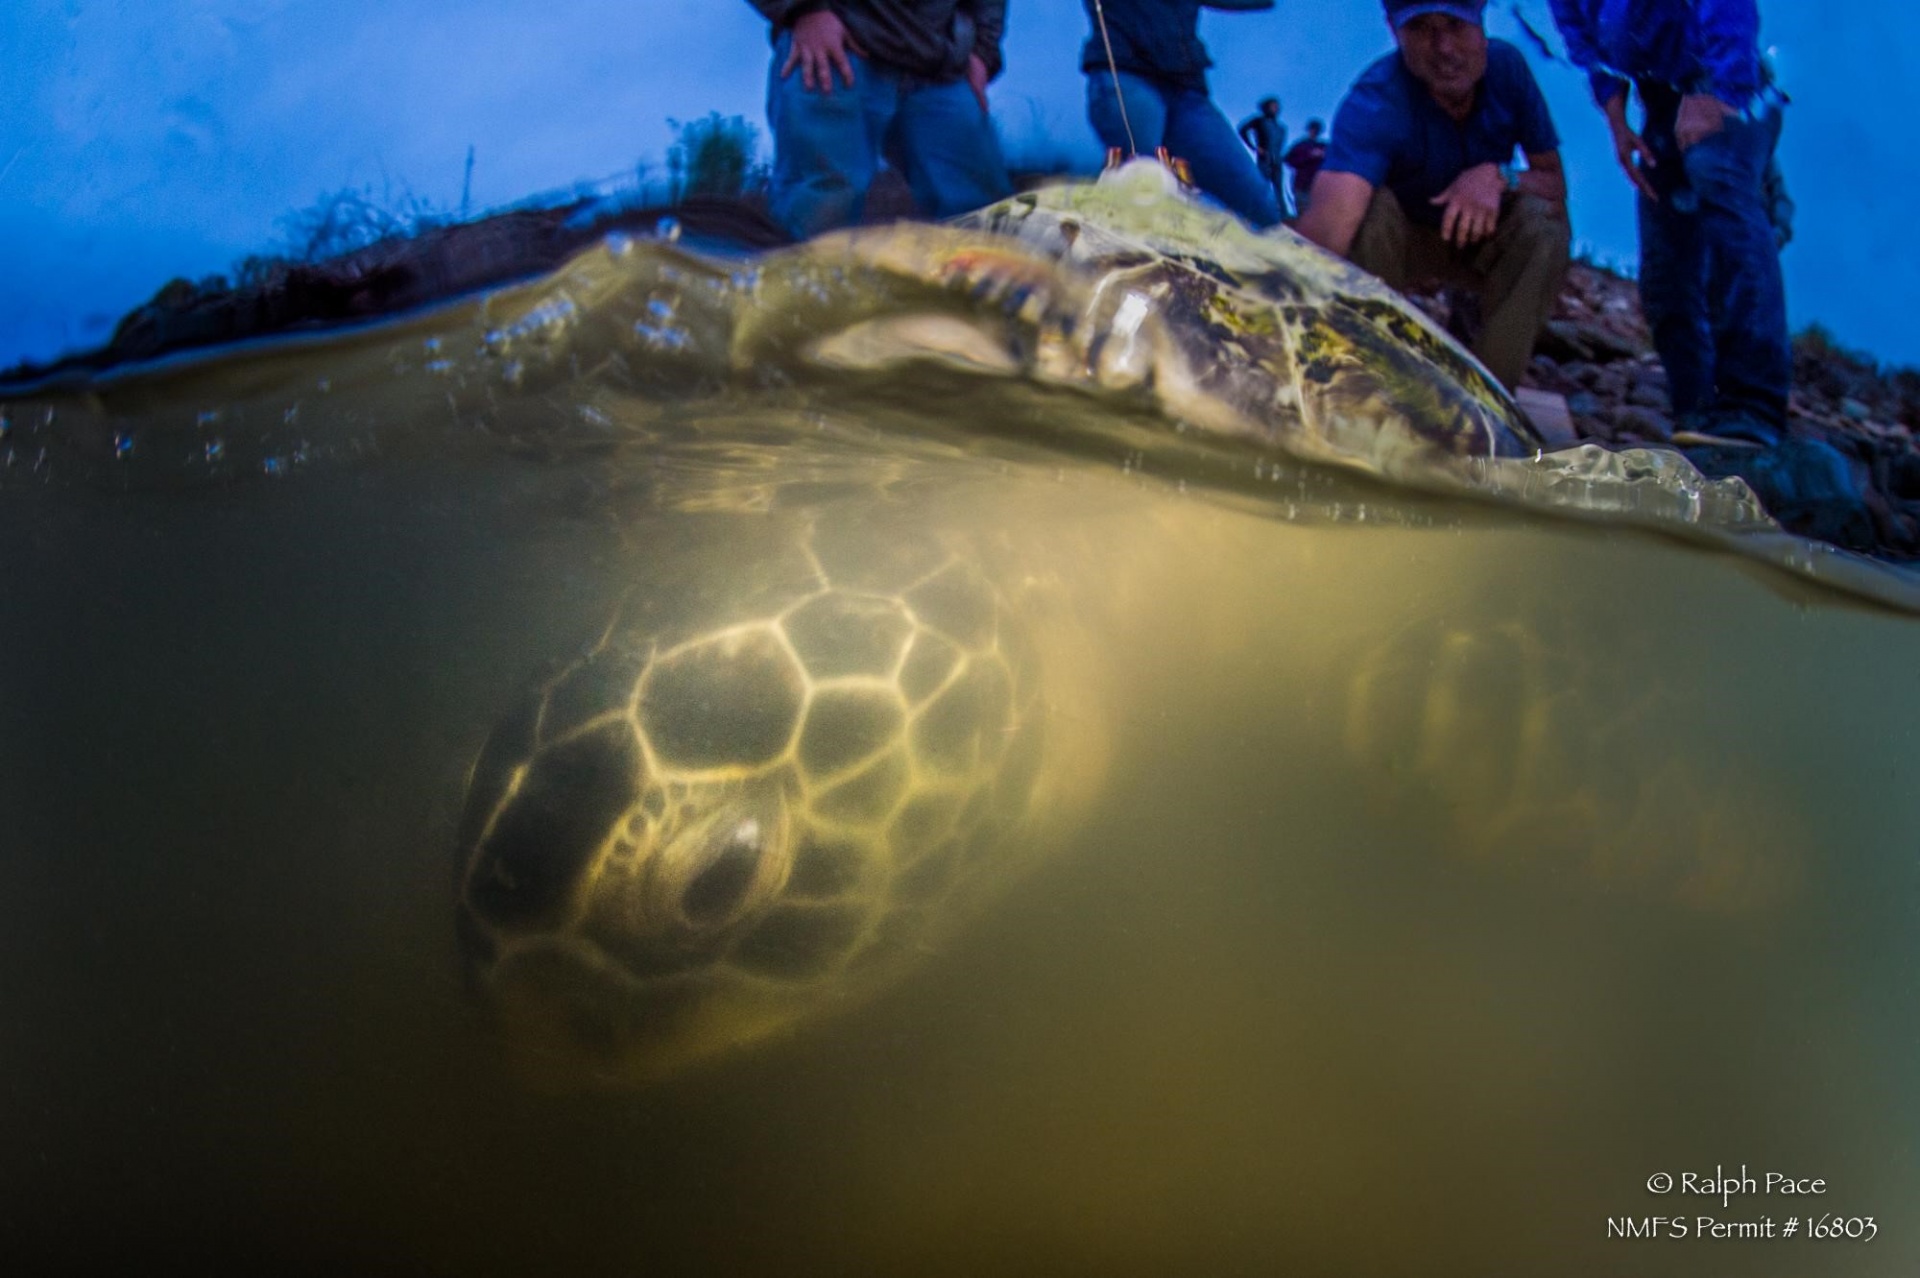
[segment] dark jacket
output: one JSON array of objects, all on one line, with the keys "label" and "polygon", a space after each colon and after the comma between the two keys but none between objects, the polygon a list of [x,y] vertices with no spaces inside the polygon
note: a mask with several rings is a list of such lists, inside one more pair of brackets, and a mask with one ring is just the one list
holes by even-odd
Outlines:
[{"label": "dark jacket", "polygon": [[1113,66],[1118,71],[1155,80],[1176,87],[1206,90],[1205,72],[1212,62],[1197,34],[1199,0],[1103,0],[1105,39],[1092,0],[1082,0],[1093,32],[1083,47],[1082,70],[1091,74],[1109,71],[1108,44],[1110,40]]},{"label": "dark jacket", "polygon": [[749,0],[773,25],[775,38],[803,15],[827,7],[844,23],[854,41],[875,61],[915,76],[937,81],[950,81],[964,74],[969,56],[979,54],[991,78],[1002,70],[1001,40],[1004,28],[1006,0]]},{"label": "dark jacket", "polygon": [[[1197,34],[1198,12],[1202,7],[1226,10],[1271,9],[1275,0],[1102,0],[1107,39],[1111,40],[1114,69],[1175,87],[1206,91],[1206,70],[1212,62]],[[1109,70],[1107,50],[1093,0],[1082,0],[1092,32],[1082,51],[1082,70],[1098,74]]]},{"label": "dark jacket", "polygon": [[1709,92],[1738,109],[1746,108],[1760,88],[1758,49],[1759,17],[1757,0],[1551,0],[1552,11],[1574,64],[1589,71],[1595,97],[1602,105],[1625,90],[1625,79],[1662,83],[1684,92]]}]

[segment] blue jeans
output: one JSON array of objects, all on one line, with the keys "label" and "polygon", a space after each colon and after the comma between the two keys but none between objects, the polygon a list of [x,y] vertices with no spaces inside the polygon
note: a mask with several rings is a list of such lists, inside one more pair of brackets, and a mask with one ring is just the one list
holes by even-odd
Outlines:
[{"label": "blue jeans", "polygon": [[1640,293],[1653,341],[1666,372],[1676,420],[1687,426],[1772,444],[1784,432],[1792,367],[1779,256],[1763,192],[1763,179],[1776,135],[1765,119],[1730,116],[1720,131],[1681,154],[1673,135],[1680,95],[1664,85],[1640,85],[1648,111],[1644,136],[1656,159],[1651,177],[1661,199],[1639,198]]},{"label": "blue jeans", "polygon": [[791,49],[791,33],[783,33],[775,45],[769,76],[768,111],[775,152],[770,198],[770,214],[799,239],[857,222],[883,157],[897,157],[922,213],[945,218],[1010,196],[1012,189],[992,124],[966,81],[929,82],[850,53],[855,83],[850,90],[834,71],[831,92],[805,91],[798,66],[783,79],[778,74]]},{"label": "blue jeans", "polygon": [[[1089,120],[1104,146],[1150,156],[1160,146],[1187,163],[1195,186],[1254,226],[1263,228],[1277,224],[1281,217],[1273,185],[1263,178],[1232,127],[1203,91],[1167,87],[1149,79],[1124,72],[1119,74],[1120,94],[1116,95],[1113,75],[1105,71],[1087,74]],[[1128,137],[1127,125],[1132,129],[1132,146]],[[1119,108],[1124,101],[1125,123]]]}]

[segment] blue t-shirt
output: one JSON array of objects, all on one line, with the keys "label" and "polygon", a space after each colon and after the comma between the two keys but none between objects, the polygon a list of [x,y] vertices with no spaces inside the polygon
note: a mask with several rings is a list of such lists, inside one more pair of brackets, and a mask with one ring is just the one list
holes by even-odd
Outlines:
[{"label": "blue t-shirt", "polygon": [[1376,61],[1358,78],[1337,110],[1323,171],[1347,172],[1394,191],[1410,220],[1438,227],[1444,210],[1430,202],[1465,170],[1484,163],[1511,164],[1516,146],[1529,155],[1556,151],[1560,143],[1544,99],[1521,51],[1505,41],[1490,38],[1486,71],[1467,119],[1456,122],[1406,68],[1398,51]]}]

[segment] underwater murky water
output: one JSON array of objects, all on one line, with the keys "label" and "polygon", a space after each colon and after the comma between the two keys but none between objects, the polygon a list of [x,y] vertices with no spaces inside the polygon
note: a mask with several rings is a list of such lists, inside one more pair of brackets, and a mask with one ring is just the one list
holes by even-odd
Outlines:
[{"label": "underwater murky water", "polygon": [[[1653,533],[1408,495],[1245,453],[1143,453],[1159,426],[1035,389],[899,376],[827,404],[785,389],[662,399],[603,373],[449,412],[416,372],[318,390],[312,369],[399,362],[418,335],[398,328],[345,350],[230,357],[174,381],[58,400],[76,451],[62,464],[17,451],[0,502],[0,797],[6,829],[0,912],[0,1242],[47,1268],[182,1257],[202,1271],[891,1273],[1910,1274],[1920,1263],[1920,985],[1919,622]],[[823,523],[874,539],[933,537],[1000,589],[1049,720],[1032,825],[977,873],[983,889],[876,986],[837,990],[757,1040],[650,1079],[527,1065],[473,980],[457,923],[469,768],[525,686],[591,651],[613,620],[716,608]],[[1874,1241],[1617,1239],[1609,1224],[1658,1216],[1744,1221],[1874,1217]],[[1826,1181],[1821,1196],[1650,1194],[1648,1177],[1739,1168]],[[301,384],[305,419],[287,415],[278,384]]]}]

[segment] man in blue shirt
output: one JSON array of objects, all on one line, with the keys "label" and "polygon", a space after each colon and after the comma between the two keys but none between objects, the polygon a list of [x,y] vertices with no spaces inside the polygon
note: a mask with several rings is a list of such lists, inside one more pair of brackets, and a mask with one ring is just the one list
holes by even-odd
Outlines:
[{"label": "man in blue shirt", "polygon": [[[1643,309],[1667,376],[1677,426],[1709,435],[1772,446],[1784,435],[1792,365],[1777,247],[1768,212],[1765,177],[1778,127],[1763,109],[1757,0],[1553,0],[1552,8],[1572,61],[1589,70],[1594,95],[1609,123],[1619,160],[1639,194],[1640,288]],[[1642,132],[1635,133],[1627,119],[1628,79],[1637,86],[1646,115]]]},{"label": "man in blue shirt", "polygon": [[1105,147],[1130,155],[1153,155],[1161,146],[1186,163],[1195,186],[1256,227],[1270,227],[1282,219],[1273,187],[1264,180],[1226,118],[1210,100],[1206,75],[1211,60],[1197,33],[1199,9],[1253,10],[1273,8],[1274,0],[1082,0],[1093,30],[1083,49],[1081,66],[1086,76],[1089,121]]},{"label": "man in blue shirt", "polygon": [[[1519,49],[1484,34],[1484,0],[1385,0],[1386,15],[1399,49],[1363,71],[1339,107],[1326,159],[1313,183],[1298,232],[1400,289],[1428,281],[1463,284],[1482,293],[1485,320],[1473,351],[1501,384],[1514,389],[1526,369],[1538,333],[1554,306],[1568,262],[1570,231],[1558,138],[1542,95]],[[1527,157],[1524,171],[1514,166],[1516,148]]]}]

